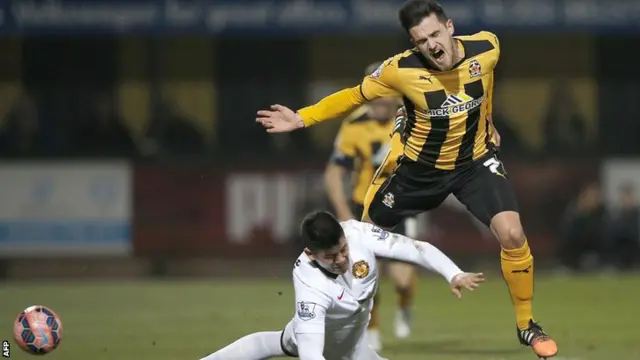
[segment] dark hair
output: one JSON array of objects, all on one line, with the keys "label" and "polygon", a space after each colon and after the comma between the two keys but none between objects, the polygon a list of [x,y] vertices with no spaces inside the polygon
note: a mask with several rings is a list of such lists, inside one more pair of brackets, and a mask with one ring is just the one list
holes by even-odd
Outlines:
[{"label": "dark hair", "polygon": [[402,27],[408,32],[411,28],[420,24],[423,19],[434,13],[440,21],[444,22],[448,20],[448,18],[442,6],[436,0],[407,0],[402,6],[399,11],[399,19]]},{"label": "dark hair", "polygon": [[301,229],[302,242],[305,247],[312,251],[325,250],[332,248],[340,243],[340,238],[344,235],[343,230],[340,224],[333,215],[325,211],[317,211],[307,215],[302,222]]}]

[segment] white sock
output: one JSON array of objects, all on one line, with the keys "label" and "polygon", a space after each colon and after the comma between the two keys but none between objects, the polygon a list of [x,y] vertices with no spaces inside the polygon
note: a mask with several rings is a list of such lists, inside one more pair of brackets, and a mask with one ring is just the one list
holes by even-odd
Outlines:
[{"label": "white sock", "polygon": [[282,350],[280,340],[282,331],[270,331],[268,332],[260,332],[251,334],[239,339],[222,349],[199,360],[265,360],[273,357],[286,356]]}]

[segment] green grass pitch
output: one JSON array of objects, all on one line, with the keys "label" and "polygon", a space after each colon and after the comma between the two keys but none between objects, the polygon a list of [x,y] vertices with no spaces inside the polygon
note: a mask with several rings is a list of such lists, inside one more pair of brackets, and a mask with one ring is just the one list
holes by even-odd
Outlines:
[{"label": "green grass pitch", "polygon": [[[0,286],[0,338],[10,340],[13,321],[18,312],[29,305],[38,304],[49,306],[61,316],[65,329],[63,340],[58,349],[45,357],[50,360],[195,360],[248,333],[263,330],[279,330],[288,322],[293,312],[292,286],[289,280],[259,280],[225,281],[213,280],[207,281],[158,281],[102,282],[6,283]],[[505,285],[495,275],[482,288],[458,301],[450,294],[443,280],[433,277],[422,277],[416,301],[414,331],[410,339],[398,341],[393,338],[391,328],[396,299],[391,284],[385,281],[381,286],[382,328],[385,346],[384,355],[392,360],[481,360],[501,360],[536,359],[530,350],[520,346],[515,338],[513,312]],[[640,359],[639,305],[640,277],[580,277],[556,278],[539,276],[536,281],[534,308],[537,318],[558,341],[560,352],[558,359],[587,360],[613,360]],[[32,359],[14,344],[11,359]]]}]

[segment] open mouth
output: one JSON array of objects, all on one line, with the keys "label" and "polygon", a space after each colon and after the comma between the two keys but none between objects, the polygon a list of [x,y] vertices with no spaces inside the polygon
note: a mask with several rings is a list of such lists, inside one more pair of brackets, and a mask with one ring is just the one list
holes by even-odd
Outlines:
[{"label": "open mouth", "polygon": [[431,51],[431,55],[434,59],[438,61],[443,59],[441,58],[443,58],[445,54],[443,50],[439,49],[433,51]]}]

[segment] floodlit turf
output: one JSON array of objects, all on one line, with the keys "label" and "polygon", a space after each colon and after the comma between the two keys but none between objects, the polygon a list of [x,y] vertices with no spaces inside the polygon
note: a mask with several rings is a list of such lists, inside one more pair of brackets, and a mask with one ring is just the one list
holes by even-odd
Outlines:
[{"label": "floodlit turf", "polygon": [[[197,359],[247,333],[269,329],[278,330],[286,324],[293,312],[292,287],[289,281],[282,279],[233,282],[209,281],[134,282],[22,284],[12,283],[0,285],[0,338],[11,338],[12,322],[19,311],[32,303],[48,305],[61,316],[65,329],[62,345],[54,352],[45,357],[50,360],[182,360]],[[381,285],[385,355],[393,360],[535,359],[534,355],[516,342],[511,306],[505,286],[500,280],[492,280],[478,291],[459,301],[449,294],[445,283],[437,278],[425,278],[421,281],[415,309],[415,329],[411,339],[397,342],[392,336],[391,329],[395,300],[390,282]],[[540,321],[559,342],[559,359],[609,360],[640,359],[639,305],[640,277],[602,278],[598,277],[544,278],[540,276],[536,282],[535,310]],[[12,349],[12,359],[31,359],[14,345]]]}]

